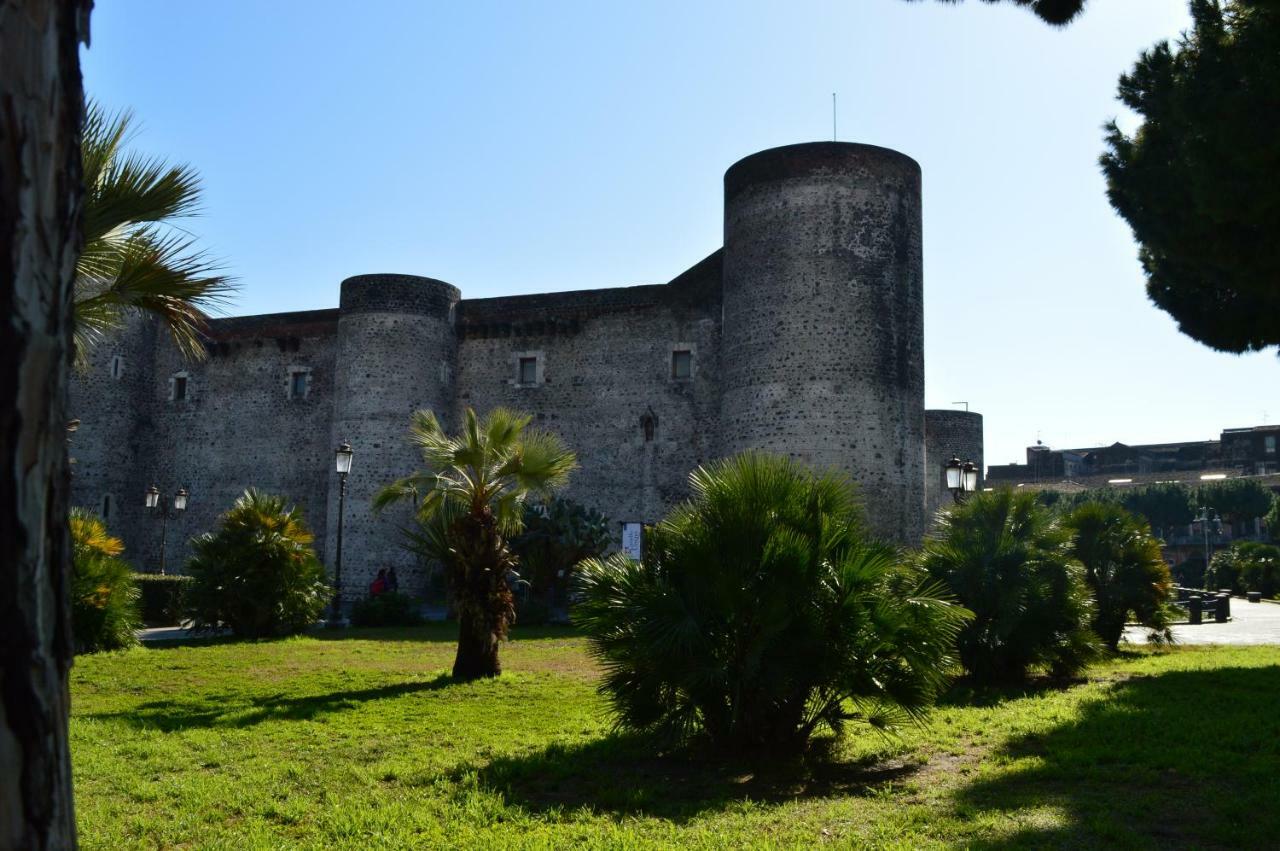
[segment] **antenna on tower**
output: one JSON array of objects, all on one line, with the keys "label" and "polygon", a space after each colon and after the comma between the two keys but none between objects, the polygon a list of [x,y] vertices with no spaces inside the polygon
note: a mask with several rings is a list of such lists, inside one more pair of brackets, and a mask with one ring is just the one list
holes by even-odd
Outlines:
[{"label": "antenna on tower", "polygon": [[834,91],[832,94],[832,112],[833,134],[833,142],[838,141],[837,136],[837,96]]},{"label": "antenna on tower", "polygon": [[955,401],[950,404],[957,405],[961,405],[961,404],[965,406],[965,411],[969,413],[969,403],[966,401]]}]

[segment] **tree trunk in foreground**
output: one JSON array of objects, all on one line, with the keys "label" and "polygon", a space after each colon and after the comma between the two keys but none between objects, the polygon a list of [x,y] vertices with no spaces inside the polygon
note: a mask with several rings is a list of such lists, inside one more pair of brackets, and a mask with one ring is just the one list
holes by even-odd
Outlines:
[{"label": "tree trunk in foreground", "polygon": [[71,349],[72,288],[80,238],[81,175],[79,141],[83,102],[78,49],[87,39],[91,0],[0,0],[0,849],[62,849],[76,846],[68,739],[68,674],[73,654],[69,618],[70,545],[67,530],[69,477],[67,457],[66,398]]},{"label": "tree trunk in foreground", "polygon": [[459,616],[459,637],[453,672],[454,679],[467,680],[498,676],[501,672],[499,647],[514,619],[514,600],[507,579],[516,562],[499,532],[491,513],[486,510],[482,515],[462,517],[450,532],[456,548],[457,568],[454,573]]},{"label": "tree trunk in foreground", "polygon": [[499,656],[499,638],[481,615],[477,616],[474,607],[468,606],[460,611],[458,645],[452,674],[455,679],[464,681],[500,675],[501,671]]}]

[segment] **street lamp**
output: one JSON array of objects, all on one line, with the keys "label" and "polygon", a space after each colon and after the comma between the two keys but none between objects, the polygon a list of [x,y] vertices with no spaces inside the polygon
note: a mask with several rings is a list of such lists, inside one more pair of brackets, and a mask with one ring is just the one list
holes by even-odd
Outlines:
[{"label": "street lamp", "polygon": [[1213,508],[1202,505],[1199,509],[1199,515],[1193,518],[1193,523],[1200,523],[1202,532],[1204,549],[1204,569],[1202,584],[1207,590],[1208,573],[1211,557],[1212,546],[1211,541],[1211,523],[1213,537],[1220,535],[1221,529],[1221,521]]},{"label": "street lamp", "polygon": [[958,504],[962,504],[970,494],[978,490],[978,468],[971,460],[961,462],[959,458],[953,456],[944,466],[947,488],[951,491],[954,501]]},{"label": "street lamp", "polygon": [[184,488],[180,488],[174,495],[172,511],[168,508],[167,499],[163,498],[161,493],[157,486],[153,484],[145,493],[145,507],[161,520],[162,529],[161,540],[159,573],[164,576],[166,569],[166,558],[167,524],[169,520],[178,518],[187,508],[188,494]]},{"label": "street lamp", "polygon": [[340,608],[343,529],[346,483],[352,465],[353,451],[349,443],[343,441],[335,451],[335,468],[340,480],[338,518],[334,575],[334,592],[329,627],[337,627],[341,625]]}]

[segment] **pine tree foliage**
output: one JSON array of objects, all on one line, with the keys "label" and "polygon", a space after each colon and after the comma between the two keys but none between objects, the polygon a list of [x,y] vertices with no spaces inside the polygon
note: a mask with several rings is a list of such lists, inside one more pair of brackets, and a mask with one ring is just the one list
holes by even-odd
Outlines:
[{"label": "pine tree foliage", "polygon": [[1191,0],[1192,28],[1173,46],[1164,41],[1142,54],[1134,69],[1120,78],[1119,98],[1143,120],[1133,135],[1124,133],[1114,121],[1106,126],[1107,148],[1101,159],[1112,207],[1128,222],[1136,238],[1151,300],[1175,319],[1183,333],[1217,350],[1240,353],[1280,345],[1280,188],[1280,5],[1271,0]]}]

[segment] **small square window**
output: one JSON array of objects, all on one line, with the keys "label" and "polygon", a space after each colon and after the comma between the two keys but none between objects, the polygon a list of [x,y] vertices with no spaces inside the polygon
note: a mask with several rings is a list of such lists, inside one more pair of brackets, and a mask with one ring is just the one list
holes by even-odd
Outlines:
[{"label": "small square window", "polygon": [[692,352],[687,350],[675,350],[672,354],[671,376],[675,379],[686,379],[691,378],[692,372]]},{"label": "small square window", "polygon": [[519,357],[519,373],[518,377],[519,383],[529,385],[536,384],[537,378],[537,357]]},{"label": "small square window", "polygon": [[174,379],[174,384],[173,397],[175,401],[184,401],[187,397],[187,377],[183,376],[176,376]]},{"label": "small square window", "polygon": [[290,374],[290,397],[294,399],[302,399],[306,397],[307,393],[308,374],[303,371],[295,371]]}]

